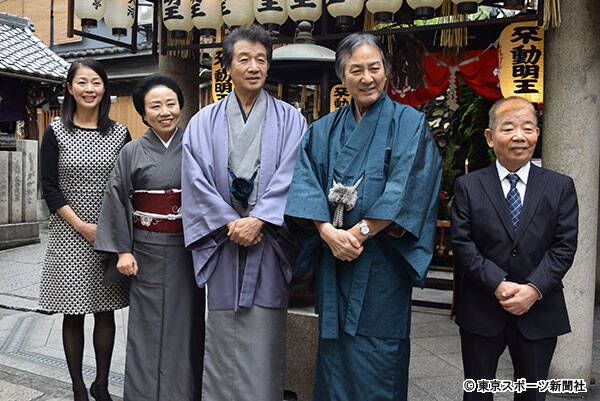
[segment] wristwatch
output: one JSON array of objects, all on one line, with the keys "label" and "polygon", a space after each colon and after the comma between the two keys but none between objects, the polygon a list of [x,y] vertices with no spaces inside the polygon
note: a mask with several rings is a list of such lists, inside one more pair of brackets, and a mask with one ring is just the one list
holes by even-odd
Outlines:
[{"label": "wristwatch", "polygon": [[361,220],[359,224],[360,232],[360,233],[368,238],[372,238],[372,234],[370,228],[364,220]]}]

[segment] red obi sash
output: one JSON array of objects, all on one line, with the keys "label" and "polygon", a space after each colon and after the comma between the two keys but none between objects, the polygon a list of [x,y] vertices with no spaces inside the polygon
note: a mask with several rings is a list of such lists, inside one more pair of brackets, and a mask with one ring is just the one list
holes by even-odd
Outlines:
[{"label": "red obi sash", "polygon": [[181,190],[170,190],[135,191],[133,196],[134,218],[134,226],[140,229],[157,232],[174,233],[183,232],[181,213]]}]

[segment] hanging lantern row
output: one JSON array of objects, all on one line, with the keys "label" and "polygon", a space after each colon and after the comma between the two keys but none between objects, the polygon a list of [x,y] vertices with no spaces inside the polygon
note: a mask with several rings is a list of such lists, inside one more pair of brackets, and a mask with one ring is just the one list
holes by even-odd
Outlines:
[{"label": "hanging lantern row", "polygon": [[136,16],[136,7],[135,0],[75,0],[74,8],[76,16],[81,19],[81,25],[85,28],[93,28],[97,27],[97,22],[104,17],[106,25],[112,28],[113,35],[118,36],[125,36],[128,29],[133,26]]},{"label": "hanging lantern row", "polygon": [[[359,16],[365,6],[375,17],[376,21],[387,22],[392,21],[394,15],[402,6],[404,0],[365,0],[337,0],[161,0],[162,4],[163,23],[175,38],[181,38],[195,27],[204,36],[214,36],[224,23],[231,29],[239,26],[252,24],[255,19],[268,30],[277,34],[289,16],[295,22],[307,21],[314,23],[322,16],[322,2],[325,1],[328,13],[335,18],[336,24],[345,30],[352,26],[355,18]],[[75,15],[81,19],[83,28],[97,27],[97,21],[103,18],[116,36],[124,36],[135,20],[136,16],[135,0],[75,0]],[[442,5],[443,0],[406,0],[407,4],[414,9],[415,18],[420,19],[432,18],[436,9]],[[460,13],[475,13],[482,0],[452,0]]]}]

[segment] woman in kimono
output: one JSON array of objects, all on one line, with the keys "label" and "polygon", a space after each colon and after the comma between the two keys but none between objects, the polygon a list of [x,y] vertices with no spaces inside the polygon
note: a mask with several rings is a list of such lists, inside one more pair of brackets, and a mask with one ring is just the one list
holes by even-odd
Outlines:
[{"label": "woman in kimono", "polygon": [[102,284],[103,271],[100,256],[92,250],[105,186],[120,150],[131,138],[126,127],[109,119],[110,100],[107,75],[102,65],[93,59],[83,59],[72,63],[67,75],[61,118],[54,121],[45,129],[40,152],[41,180],[43,193],[50,212],[48,246],[44,261],[40,286],[40,306],[45,309],[64,314],[62,329],[63,345],[76,401],[88,401],[88,393],[82,376],[82,363],[84,343],[84,314],[94,313],[93,341],[96,360],[96,378],[90,389],[95,400],[110,400],[107,385],[115,334],[114,310],[126,307],[128,302],[127,281],[121,280],[108,287]]},{"label": "woman in kimono", "polygon": [[[336,53],[336,73],[353,97],[350,103],[314,123],[305,134],[299,152],[285,213],[300,239],[301,248],[296,274],[301,274],[316,265],[319,274],[318,303],[320,335],[313,401],[406,401],[408,384],[410,315],[412,285],[423,285],[432,255],[437,215],[437,202],[441,173],[441,160],[423,114],[409,107],[392,102],[384,91],[389,65],[380,41],[373,34],[350,34],[339,43]],[[300,222],[306,230],[293,226],[294,222]]]},{"label": "woman in kimono", "polygon": [[[96,240],[94,249],[119,255],[116,268],[122,275],[130,276],[130,303],[126,357],[124,399],[129,401],[200,400],[201,375],[204,327],[204,293],[195,284],[191,254],[184,247],[181,214],[181,147],[183,131],[178,126],[184,98],[181,88],[172,78],[159,73],[146,78],[134,89],[133,98],[134,106],[150,129],[139,139],[125,146],[120,154],[105,192]],[[105,280],[116,274],[114,265],[105,272]]]}]

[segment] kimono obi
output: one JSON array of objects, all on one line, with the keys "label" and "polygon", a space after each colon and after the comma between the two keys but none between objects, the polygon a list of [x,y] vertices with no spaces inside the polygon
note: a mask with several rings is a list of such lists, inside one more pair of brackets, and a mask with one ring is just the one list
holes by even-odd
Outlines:
[{"label": "kimono obi", "polygon": [[181,189],[169,189],[167,190],[138,190],[134,191],[133,199],[134,217],[134,226],[140,229],[157,232],[172,233],[183,232],[181,209]]}]

